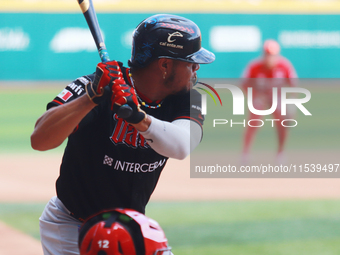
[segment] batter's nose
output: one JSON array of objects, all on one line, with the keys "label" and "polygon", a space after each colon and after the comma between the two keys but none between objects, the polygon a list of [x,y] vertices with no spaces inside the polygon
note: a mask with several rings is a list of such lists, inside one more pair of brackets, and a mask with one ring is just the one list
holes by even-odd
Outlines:
[{"label": "batter's nose", "polygon": [[193,71],[195,71],[199,70],[200,66],[199,64],[194,63],[192,69],[193,67]]}]

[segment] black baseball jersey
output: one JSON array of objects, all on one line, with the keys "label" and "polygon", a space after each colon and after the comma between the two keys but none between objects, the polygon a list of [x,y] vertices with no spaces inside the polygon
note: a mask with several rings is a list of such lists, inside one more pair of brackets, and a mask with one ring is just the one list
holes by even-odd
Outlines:
[{"label": "black baseball jersey", "polygon": [[[94,108],[79,124],[75,131],[69,136],[60,168],[60,175],[56,182],[57,196],[72,213],[78,218],[84,219],[102,210],[118,207],[134,209],[145,214],[145,207],[156,185],[168,158],[159,154],[152,149],[146,140],[134,127],[118,117],[111,109],[111,100],[107,100]],[[146,113],[158,119],[171,122],[176,119],[189,118],[203,125],[203,119],[200,114],[200,96],[197,91],[193,90],[185,95],[167,97],[163,102],[160,108],[154,109],[141,107]],[[85,87],[88,82],[94,79],[94,73],[77,79],[66,87],[53,101],[48,104],[47,108],[64,104],[73,100],[85,93]],[[127,84],[131,83],[128,75],[129,69],[122,67],[124,78]]]}]

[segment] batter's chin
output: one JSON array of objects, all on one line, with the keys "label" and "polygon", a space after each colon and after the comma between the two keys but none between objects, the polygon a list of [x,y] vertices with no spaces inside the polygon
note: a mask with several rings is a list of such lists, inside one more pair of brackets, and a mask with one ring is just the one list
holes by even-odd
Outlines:
[{"label": "batter's chin", "polygon": [[174,95],[183,95],[189,92],[190,91],[190,87],[189,89],[185,88],[183,89],[182,90],[175,93]]}]

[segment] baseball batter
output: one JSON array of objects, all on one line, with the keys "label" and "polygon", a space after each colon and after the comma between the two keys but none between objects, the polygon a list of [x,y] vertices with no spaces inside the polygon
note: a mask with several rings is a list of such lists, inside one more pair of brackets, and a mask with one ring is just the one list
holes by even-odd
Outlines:
[{"label": "baseball batter", "polygon": [[[253,105],[255,109],[262,110],[269,109],[272,104],[272,90],[274,87],[278,88],[278,104],[276,109],[273,114],[273,118],[280,121],[275,121],[278,137],[277,163],[283,163],[285,159],[283,152],[285,143],[287,136],[287,127],[281,126],[281,121],[287,118],[287,116],[282,116],[281,113],[280,88],[286,86],[295,86],[297,76],[293,66],[289,60],[280,55],[280,45],[274,40],[265,40],[263,47],[263,57],[251,61],[246,68],[243,75],[243,82],[242,87],[245,92],[249,86],[253,88]],[[249,154],[251,145],[256,132],[258,128],[247,125],[244,137],[244,142],[243,146],[242,159],[242,164],[248,164],[249,160]],[[250,112],[249,113],[248,119],[260,119],[263,117]]]},{"label": "baseball batter", "polygon": [[[201,64],[212,63],[215,58],[214,54],[201,47],[201,34],[196,24],[183,17],[161,14],[147,18],[138,25],[133,34],[132,56],[128,63],[130,68],[124,67],[122,63],[114,61],[98,64],[95,73],[78,78],[69,85],[47,105],[47,110],[37,121],[34,131],[31,136],[31,144],[34,149],[43,151],[55,148],[68,138],[60,169],[60,174],[56,182],[56,196],[50,200],[40,218],[40,232],[44,254],[58,255],[79,254],[77,242],[79,227],[83,221],[92,215],[101,211],[114,208],[129,208],[143,213],[168,158],[184,159],[201,141],[203,120],[200,114],[200,95],[192,89],[197,79],[196,72]],[[127,103],[133,110],[130,117],[121,118],[117,115],[117,109]]]}]

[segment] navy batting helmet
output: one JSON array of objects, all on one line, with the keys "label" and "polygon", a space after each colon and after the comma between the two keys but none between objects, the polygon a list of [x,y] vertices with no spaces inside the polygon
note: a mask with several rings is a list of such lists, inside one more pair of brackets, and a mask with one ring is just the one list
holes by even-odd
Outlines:
[{"label": "navy batting helmet", "polygon": [[163,231],[157,222],[134,210],[128,209],[118,209],[104,211],[87,219],[80,229],[78,243],[79,245],[80,255],[160,255],[171,254],[171,249],[167,244],[167,240]]},{"label": "navy batting helmet", "polygon": [[144,20],[138,25],[133,34],[132,51],[132,55],[128,63],[130,67],[145,67],[153,60],[159,58],[170,58],[198,64],[205,64],[213,62],[215,59],[215,55],[211,52],[201,47],[201,33],[199,28],[195,23],[188,19],[179,16],[166,14],[159,14],[150,17]]}]

